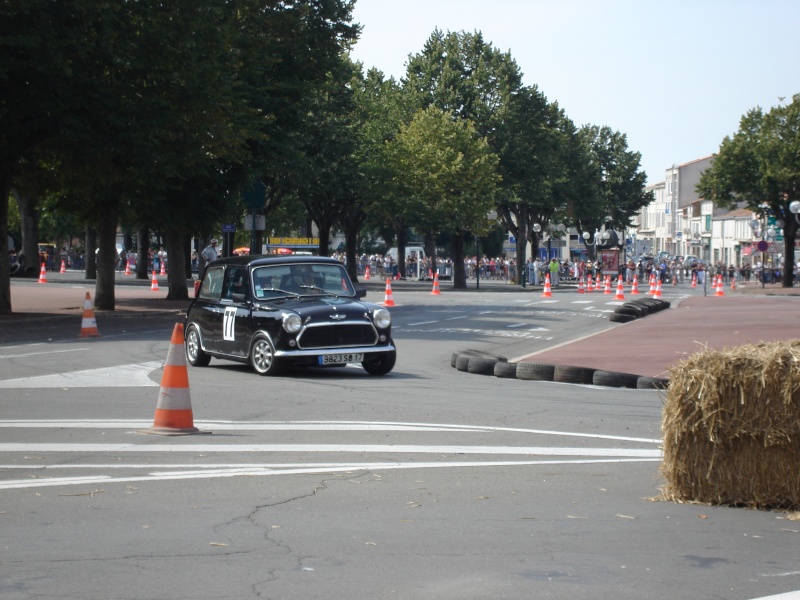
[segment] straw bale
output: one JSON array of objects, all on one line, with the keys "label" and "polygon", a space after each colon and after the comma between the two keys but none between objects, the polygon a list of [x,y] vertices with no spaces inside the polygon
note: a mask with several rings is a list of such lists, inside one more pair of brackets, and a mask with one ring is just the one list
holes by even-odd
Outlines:
[{"label": "straw bale", "polygon": [[664,454],[660,472],[667,482],[662,488],[662,498],[669,500],[747,506],[759,508],[800,508],[800,339],[781,342],[752,344],[719,350],[707,349],[690,356],[672,369],[663,411],[662,431],[664,439]]}]

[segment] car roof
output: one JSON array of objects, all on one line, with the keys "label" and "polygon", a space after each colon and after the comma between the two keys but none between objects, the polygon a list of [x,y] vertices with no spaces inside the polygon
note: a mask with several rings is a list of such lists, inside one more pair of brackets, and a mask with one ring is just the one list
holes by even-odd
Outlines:
[{"label": "car roof", "polygon": [[274,255],[242,255],[228,257],[216,260],[212,264],[216,266],[225,265],[263,266],[276,265],[309,264],[337,264],[342,265],[341,261],[330,257],[325,257],[302,255],[298,256],[292,255],[288,256],[284,255],[280,256]]}]

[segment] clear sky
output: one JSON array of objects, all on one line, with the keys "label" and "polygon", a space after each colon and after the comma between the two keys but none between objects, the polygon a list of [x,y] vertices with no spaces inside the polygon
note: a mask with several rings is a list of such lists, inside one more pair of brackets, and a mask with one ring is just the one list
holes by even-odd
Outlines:
[{"label": "clear sky", "polygon": [[419,53],[433,30],[481,32],[486,43],[510,53],[522,71],[524,85],[536,85],[552,103],[556,101],[577,126],[588,124],[606,126],[627,135],[629,149],[642,153],[641,165],[652,184],[663,180],[666,168],[715,154],[725,136],[737,132],[741,116],[754,107],[770,110],[800,92],[800,0],[356,0],[354,20],[364,28],[351,56],[368,68],[375,67],[398,80],[404,76],[408,56]]}]

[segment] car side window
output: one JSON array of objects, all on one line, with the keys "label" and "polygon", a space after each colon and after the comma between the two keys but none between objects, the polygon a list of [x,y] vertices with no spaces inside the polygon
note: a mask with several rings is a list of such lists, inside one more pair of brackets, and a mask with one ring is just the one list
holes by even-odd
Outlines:
[{"label": "car side window", "polygon": [[208,269],[203,280],[198,297],[207,300],[219,300],[221,296],[223,285],[224,271],[223,267],[214,267]]},{"label": "car side window", "polygon": [[222,298],[228,299],[232,299],[235,294],[246,296],[248,291],[248,272],[246,267],[232,266],[227,270],[222,291]]}]

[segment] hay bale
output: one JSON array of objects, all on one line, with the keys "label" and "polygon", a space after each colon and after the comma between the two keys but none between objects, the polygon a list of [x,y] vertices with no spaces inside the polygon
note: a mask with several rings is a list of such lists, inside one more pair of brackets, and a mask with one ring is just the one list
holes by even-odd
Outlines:
[{"label": "hay bale", "polygon": [[664,453],[660,471],[667,483],[662,487],[662,498],[667,500],[765,508],[800,509],[800,339],[783,342],[753,344],[719,350],[706,349],[691,356],[672,369],[663,412]]}]

